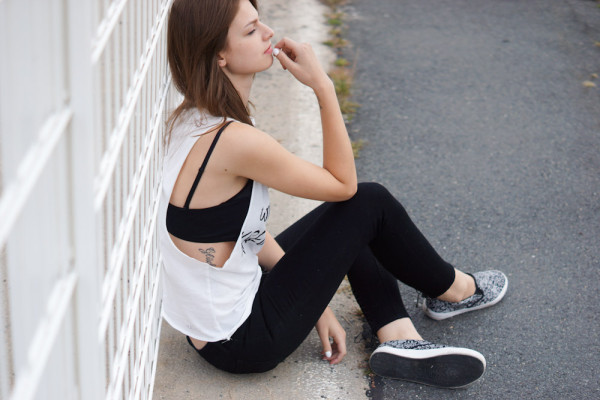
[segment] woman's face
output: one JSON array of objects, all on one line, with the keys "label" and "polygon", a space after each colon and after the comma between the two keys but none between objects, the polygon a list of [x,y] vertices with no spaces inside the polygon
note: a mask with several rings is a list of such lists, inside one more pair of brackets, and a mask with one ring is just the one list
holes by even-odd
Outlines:
[{"label": "woman's face", "polygon": [[273,63],[271,39],[274,33],[269,27],[259,21],[257,11],[248,0],[240,0],[239,9],[228,31],[227,42],[226,49],[219,53],[219,65],[230,75],[238,76],[251,75],[269,68]]}]

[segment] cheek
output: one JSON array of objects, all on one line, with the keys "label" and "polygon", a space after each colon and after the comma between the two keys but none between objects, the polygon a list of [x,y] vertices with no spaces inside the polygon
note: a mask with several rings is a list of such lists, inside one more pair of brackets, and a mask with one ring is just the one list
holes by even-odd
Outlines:
[{"label": "cheek", "polygon": [[230,62],[231,62],[239,66],[239,65],[244,63],[250,57],[252,52],[249,50],[249,46],[245,46],[242,44],[240,44],[230,49]]},{"label": "cheek", "polygon": [[272,57],[260,52],[262,51],[259,46],[248,43],[245,45],[241,45],[231,49],[231,55],[229,58],[229,67],[232,72],[241,74],[248,73],[254,73],[266,68],[270,67],[273,62]]}]

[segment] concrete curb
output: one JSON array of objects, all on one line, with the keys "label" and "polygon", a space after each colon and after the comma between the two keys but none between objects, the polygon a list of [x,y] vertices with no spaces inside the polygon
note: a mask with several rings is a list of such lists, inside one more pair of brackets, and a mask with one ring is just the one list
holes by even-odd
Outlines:
[{"label": "concrete curb", "polygon": [[[286,360],[275,369],[264,374],[234,375],[220,371],[208,364],[191,349],[183,335],[171,328],[167,323],[163,323],[154,391],[155,399],[317,399],[365,399],[368,386],[365,376],[368,355],[364,347],[362,333],[363,322],[348,283],[344,282],[330,305],[347,332],[348,355],[340,365],[332,366],[320,359],[320,342],[314,330],[303,344]],[[318,105],[312,91],[299,83],[276,62],[271,69],[257,76],[252,95],[256,108],[255,117],[259,128],[273,135],[289,150],[303,158],[320,165],[322,160],[321,129]],[[296,40],[311,43],[324,66],[330,66],[335,57],[331,50],[322,44],[327,35],[324,14],[327,9],[316,0],[301,0],[293,2],[282,0],[262,0],[260,4],[261,19],[275,30],[277,39],[287,35]],[[317,205],[317,202],[295,198],[272,190],[269,230],[275,235]]]}]

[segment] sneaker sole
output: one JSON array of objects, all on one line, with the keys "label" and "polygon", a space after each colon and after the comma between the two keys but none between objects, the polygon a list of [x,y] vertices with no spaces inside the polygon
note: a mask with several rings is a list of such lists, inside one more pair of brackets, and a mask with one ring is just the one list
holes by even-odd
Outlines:
[{"label": "sneaker sole", "polygon": [[451,312],[439,313],[433,311],[428,308],[425,302],[423,304],[423,309],[426,315],[431,318],[435,320],[442,320],[456,316],[467,312],[474,311],[486,308],[494,305],[501,301],[505,295],[507,291],[508,285],[508,280],[505,275],[506,283],[497,298],[492,301],[488,303],[477,306],[454,311]]},{"label": "sneaker sole", "polygon": [[482,376],[486,367],[485,358],[479,353],[471,349],[446,348],[427,350],[410,350],[387,348],[381,350],[377,349],[370,358],[370,367],[375,374],[388,378],[404,380],[432,386],[455,389],[469,386]]}]

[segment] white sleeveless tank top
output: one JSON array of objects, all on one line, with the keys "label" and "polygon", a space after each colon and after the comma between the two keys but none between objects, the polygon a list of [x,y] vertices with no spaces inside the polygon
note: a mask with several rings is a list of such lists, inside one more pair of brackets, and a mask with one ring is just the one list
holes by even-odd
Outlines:
[{"label": "white sleeveless tank top", "polygon": [[195,110],[181,115],[180,121],[174,128],[164,157],[162,189],[158,217],[160,246],[163,264],[162,288],[163,294],[163,317],[173,328],[195,339],[211,342],[228,339],[249,316],[262,274],[257,255],[264,243],[266,232],[266,222],[270,211],[268,188],[254,180],[249,208],[231,255],[222,268],[217,268],[186,255],[175,246],[170,237],[166,227],[166,219],[167,209],[173,188],[183,164],[199,135],[223,122],[222,118],[202,114]]}]

